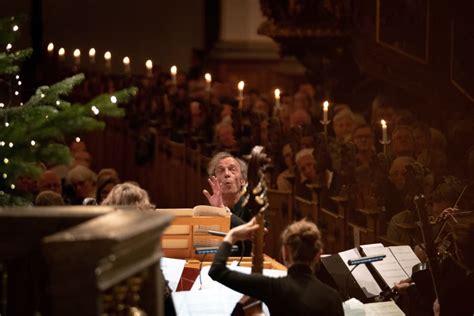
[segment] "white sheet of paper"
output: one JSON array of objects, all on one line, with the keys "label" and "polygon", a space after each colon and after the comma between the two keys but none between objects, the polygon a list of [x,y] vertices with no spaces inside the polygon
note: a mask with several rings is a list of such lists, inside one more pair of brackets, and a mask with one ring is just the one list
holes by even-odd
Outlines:
[{"label": "white sheet of paper", "polygon": [[173,292],[172,297],[176,312],[178,316],[192,316],[225,315],[230,315],[233,309],[242,296],[242,294],[225,287],[222,289],[209,289],[197,291],[187,291]]},{"label": "white sheet of paper", "polygon": [[369,303],[364,305],[366,314],[366,316],[377,316],[381,315],[392,316],[401,316],[405,315],[401,309],[396,305],[394,301],[385,301],[387,302],[383,302]]},{"label": "white sheet of paper", "polygon": [[160,260],[160,266],[163,273],[164,278],[169,282],[169,286],[173,292],[176,291],[178,285],[187,260],[168,258],[163,256]]},{"label": "white sheet of paper", "polygon": [[364,251],[367,256],[374,256],[383,254],[387,256],[381,261],[373,262],[372,264],[390,288],[394,286],[394,284],[404,279],[408,278],[408,276],[393,255],[389,248],[385,248],[382,244],[377,244],[380,246],[368,245],[362,245],[361,247]]},{"label": "white sheet of paper", "polygon": [[403,246],[394,246],[388,247],[391,251],[405,272],[408,276],[412,276],[412,270],[413,266],[420,263],[420,261],[410,246],[406,245],[401,245]]},{"label": "white sheet of paper", "polygon": [[[368,298],[379,295],[381,291],[379,286],[365,265],[360,265],[351,273],[364,293]],[[354,249],[350,249],[339,253],[339,255],[350,271],[354,267],[347,264],[349,259],[360,258],[360,254]]]}]

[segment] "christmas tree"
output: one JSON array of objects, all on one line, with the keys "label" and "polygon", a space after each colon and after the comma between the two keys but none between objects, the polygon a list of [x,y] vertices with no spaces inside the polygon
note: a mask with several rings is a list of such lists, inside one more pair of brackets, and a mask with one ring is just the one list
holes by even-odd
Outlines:
[{"label": "christmas tree", "polygon": [[32,49],[15,50],[13,45],[20,32],[19,22],[17,18],[2,18],[0,22],[0,47],[5,47],[5,52],[0,52],[0,84],[6,92],[0,101],[0,206],[30,204],[33,197],[21,193],[15,190],[15,183],[19,177],[37,178],[42,173],[41,164],[52,166],[62,164],[68,165],[70,161],[69,147],[65,143],[71,136],[81,132],[104,128],[106,123],[99,120],[105,116],[119,117],[124,115],[124,110],[117,105],[126,102],[137,92],[135,88],[126,89],[116,92],[112,95],[101,95],[86,103],[75,103],[65,100],[66,96],[79,84],[85,79],[83,74],[76,75],[49,86],[42,86],[37,88],[35,93],[24,103],[20,102],[19,94],[23,83],[19,75],[22,63],[32,54]]}]

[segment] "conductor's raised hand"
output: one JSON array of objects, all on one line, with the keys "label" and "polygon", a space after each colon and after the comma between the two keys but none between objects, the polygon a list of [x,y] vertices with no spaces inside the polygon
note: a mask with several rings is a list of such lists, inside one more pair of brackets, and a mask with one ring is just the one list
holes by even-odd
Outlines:
[{"label": "conductor's raised hand", "polygon": [[212,191],[212,196],[207,190],[203,190],[203,193],[208,200],[211,206],[220,207],[224,208],[225,207],[223,203],[222,196],[222,192],[220,184],[215,176],[210,176],[212,177],[208,178],[208,182],[210,186]]},{"label": "conductor's raised hand", "polygon": [[240,240],[245,240],[252,239],[254,234],[257,230],[259,227],[259,223],[258,225],[255,217],[247,223],[236,227],[230,230],[225,237],[224,240],[232,244]]}]

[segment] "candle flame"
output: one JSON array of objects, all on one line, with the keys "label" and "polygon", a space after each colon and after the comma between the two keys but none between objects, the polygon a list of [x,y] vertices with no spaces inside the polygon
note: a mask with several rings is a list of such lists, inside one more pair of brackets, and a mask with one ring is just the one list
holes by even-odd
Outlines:
[{"label": "candle flame", "polygon": [[54,49],[54,44],[51,42],[50,42],[47,47],[48,52],[52,52]]},{"label": "candle flame", "polygon": [[177,68],[174,64],[170,69],[170,71],[172,75],[176,75],[177,73]]},{"label": "candle flame", "polygon": [[328,101],[324,101],[323,106],[323,111],[328,111],[329,103]]},{"label": "candle flame", "polygon": [[74,57],[76,57],[76,58],[81,56],[81,53],[79,49],[75,49],[73,53]]},{"label": "candle flame", "polygon": [[59,55],[61,56],[65,55],[65,49],[64,48],[60,48],[58,52]]},{"label": "candle flame", "polygon": [[381,122],[382,128],[386,128],[387,126],[386,121],[382,119]]},{"label": "candle flame", "polygon": [[241,92],[243,90],[245,85],[244,81],[240,81],[238,84],[238,88]]},{"label": "candle flame", "polygon": [[110,60],[111,59],[111,55],[110,51],[106,51],[104,55],[104,57],[106,60]]},{"label": "candle flame", "polygon": [[130,58],[127,56],[126,55],[123,59],[123,64],[125,65],[129,65],[130,63]]},{"label": "candle flame", "polygon": [[153,64],[152,59],[151,61],[150,59],[146,61],[145,65],[147,69],[151,69],[153,68]]},{"label": "candle flame", "polygon": [[279,99],[280,97],[280,89],[275,89],[274,91],[274,95],[276,99]]},{"label": "candle flame", "polygon": [[207,73],[204,75],[206,82],[211,82],[212,81],[212,77],[211,74]]},{"label": "candle flame", "polygon": [[89,51],[89,56],[91,57],[95,56],[96,52],[97,51],[93,48],[92,47]]}]

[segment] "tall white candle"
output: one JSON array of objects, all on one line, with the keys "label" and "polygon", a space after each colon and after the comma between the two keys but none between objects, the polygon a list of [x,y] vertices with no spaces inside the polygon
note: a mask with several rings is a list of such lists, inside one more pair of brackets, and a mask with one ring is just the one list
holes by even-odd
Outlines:
[{"label": "tall white candle", "polygon": [[105,66],[106,70],[110,70],[111,66],[111,55],[110,51],[106,51],[104,55],[105,62]]},{"label": "tall white candle", "polygon": [[58,56],[60,61],[63,62],[64,62],[65,58],[65,49],[61,47],[58,51]]},{"label": "tall white candle", "polygon": [[94,48],[91,48],[89,51],[89,60],[90,64],[94,64],[95,63],[95,59],[96,51]]},{"label": "tall white candle", "polygon": [[239,99],[243,99],[243,92],[245,84],[244,81],[240,81],[238,84],[239,98]]},{"label": "tall white candle", "polygon": [[328,122],[328,111],[329,103],[328,101],[324,101],[323,106],[323,121],[324,123]]},{"label": "tall white candle", "polygon": [[204,76],[206,83],[206,89],[205,87],[206,92],[210,92],[211,90],[211,86],[212,78],[211,74],[207,73]]},{"label": "tall white candle", "polygon": [[275,89],[274,91],[275,103],[275,107],[280,107],[280,93],[281,93],[279,89]]},{"label": "tall white candle", "polygon": [[153,64],[152,59],[151,61],[150,59],[145,62],[146,72],[146,76],[148,77],[152,77],[153,73]]},{"label": "tall white candle", "polygon": [[51,57],[53,54],[54,48],[54,44],[51,42],[50,42],[47,47],[48,56]]},{"label": "tall white candle", "polygon": [[381,122],[383,137],[382,140],[383,138],[383,144],[386,145],[387,143],[388,138],[387,135],[387,126],[386,121],[382,119]]},{"label": "tall white candle", "polygon": [[130,58],[127,56],[126,56],[123,58],[124,72],[128,74],[129,72],[130,74]]},{"label": "tall white candle", "polygon": [[171,77],[173,85],[176,85],[177,83],[177,68],[174,64],[170,69]]},{"label": "tall white candle", "polygon": [[81,53],[79,49],[75,49],[73,53],[74,59],[74,65],[77,67],[81,66],[80,65],[80,61]]}]

